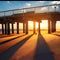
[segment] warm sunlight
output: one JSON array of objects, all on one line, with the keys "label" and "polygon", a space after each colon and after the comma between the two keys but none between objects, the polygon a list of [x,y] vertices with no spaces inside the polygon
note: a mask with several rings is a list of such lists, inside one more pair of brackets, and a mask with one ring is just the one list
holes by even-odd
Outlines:
[{"label": "warm sunlight", "polygon": [[[43,29],[47,29],[48,27],[48,21],[46,20],[42,20],[42,22],[40,24],[40,28]],[[38,27],[38,22],[36,22],[36,30]]]},{"label": "warm sunlight", "polygon": [[40,25],[41,29],[48,29],[48,21],[46,20],[42,20],[42,24],[41,22]]},{"label": "warm sunlight", "polygon": [[28,21],[28,24],[29,28],[28,26],[29,30],[32,29],[33,29],[33,21]]},{"label": "warm sunlight", "polygon": [[[48,29],[48,21],[46,20],[42,20],[42,22],[40,24],[40,28],[43,29]],[[33,21],[28,21],[28,25],[29,27],[27,28],[32,29],[33,29]],[[23,24],[21,23],[19,23],[19,29],[23,29]],[[60,23],[58,20],[56,25],[57,27],[55,28],[60,29],[59,26],[60,26],[59,22]],[[17,27],[16,25],[18,24],[15,22],[14,27],[15,30]],[[38,27],[38,22],[36,22],[36,30]],[[0,23],[0,25],[0,30],[2,27]],[[11,28],[11,23],[10,25],[10,30]]]},{"label": "warm sunlight", "polygon": [[[46,20],[42,20],[42,22],[40,24],[40,28],[43,29],[47,29],[48,27],[48,21]],[[28,26],[29,24],[29,29],[33,29],[33,21],[29,21],[28,24],[29,22]],[[38,29],[38,22],[36,22],[36,29]]]}]

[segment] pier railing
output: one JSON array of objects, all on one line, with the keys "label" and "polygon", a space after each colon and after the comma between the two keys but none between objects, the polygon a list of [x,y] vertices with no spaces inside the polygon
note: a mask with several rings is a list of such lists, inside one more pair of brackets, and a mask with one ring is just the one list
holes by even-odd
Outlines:
[{"label": "pier railing", "polygon": [[0,17],[3,16],[8,16],[16,14],[24,13],[34,11],[36,13],[42,13],[55,12],[59,12],[60,14],[60,4],[53,4],[55,5],[51,5],[39,6],[35,7],[25,8],[17,9],[4,11],[0,11]]}]

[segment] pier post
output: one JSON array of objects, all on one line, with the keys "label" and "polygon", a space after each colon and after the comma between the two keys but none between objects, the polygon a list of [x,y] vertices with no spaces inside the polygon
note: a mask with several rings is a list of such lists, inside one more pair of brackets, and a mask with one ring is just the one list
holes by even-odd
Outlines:
[{"label": "pier post", "polygon": [[4,24],[2,22],[2,34],[4,34]]},{"label": "pier post", "polygon": [[35,27],[36,23],[35,25],[36,22],[34,20],[33,25],[33,33],[35,33]]},{"label": "pier post", "polygon": [[8,31],[7,35],[8,34],[9,36],[10,32],[10,23],[7,23],[8,27],[7,29]]},{"label": "pier post", "polygon": [[54,32],[56,32],[56,22],[55,20],[54,26],[55,28],[54,27]]},{"label": "pier post", "polygon": [[7,26],[5,22],[5,33],[6,35],[7,33],[7,27],[6,26]]},{"label": "pier post", "polygon": [[38,22],[38,34],[40,34],[40,22]]},{"label": "pier post", "polygon": [[12,22],[12,34],[14,34],[14,24]]},{"label": "pier post", "polygon": [[56,21],[52,21],[51,25],[52,27],[52,32],[55,32],[56,30]]},{"label": "pier post", "polygon": [[26,23],[26,34],[28,34],[28,20]]},{"label": "pier post", "polygon": [[17,22],[17,34],[19,34],[19,22]]},{"label": "pier post", "polygon": [[51,33],[50,30],[50,20],[48,20],[48,33],[50,34]]},{"label": "pier post", "polygon": [[25,33],[25,23],[23,23],[23,33]]}]

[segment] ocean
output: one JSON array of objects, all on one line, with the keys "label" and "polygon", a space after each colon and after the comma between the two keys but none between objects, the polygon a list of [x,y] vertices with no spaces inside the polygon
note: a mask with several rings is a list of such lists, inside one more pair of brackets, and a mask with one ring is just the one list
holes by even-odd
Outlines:
[{"label": "ocean", "polygon": [[[23,29],[19,29],[19,33],[22,33],[23,31]],[[41,29],[41,31],[49,31],[46,29]],[[14,33],[17,33],[17,29],[14,29]],[[57,32],[60,32],[60,29],[56,29]],[[0,34],[2,34],[2,29],[0,29]],[[10,33],[12,33],[12,30],[10,28]],[[32,31],[34,30],[30,30],[28,31]]]},{"label": "ocean", "polygon": [[[19,33],[22,33],[24,31],[21,29],[19,29]],[[17,29],[14,29],[14,33],[17,33]],[[0,34],[2,34],[2,30],[0,28]],[[12,30],[10,28],[10,33],[12,33]]]}]

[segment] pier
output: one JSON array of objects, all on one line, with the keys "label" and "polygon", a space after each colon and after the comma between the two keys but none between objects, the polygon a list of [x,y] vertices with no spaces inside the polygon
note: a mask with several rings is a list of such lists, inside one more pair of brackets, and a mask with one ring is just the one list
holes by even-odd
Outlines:
[{"label": "pier", "polygon": [[[40,24],[42,21],[43,20],[48,20],[48,32],[49,34],[56,31],[56,22],[59,21],[60,21],[60,4],[55,4],[53,5],[39,6],[36,7],[24,8],[11,10],[3,11],[0,12],[0,23],[2,26],[2,34],[8,34],[9,36],[10,32],[10,22],[12,25],[12,34],[14,34],[14,30],[13,26],[14,28],[14,23],[17,22],[17,27],[16,25],[17,29],[17,34],[19,34],[19,23],[23,23],[23,33],[29,34],[28,33],[28,21],[33,21],[34,23],[33,33],[35,33],[35,22],[38,22],[38,28],[39,26],[38,31],[39,34],[40,32]],[[5,25],[5,30],[4,28]]]}]

